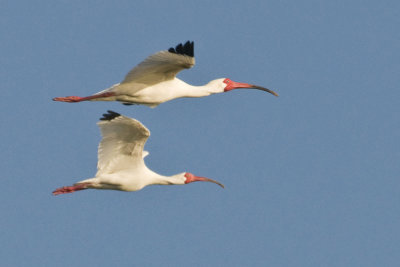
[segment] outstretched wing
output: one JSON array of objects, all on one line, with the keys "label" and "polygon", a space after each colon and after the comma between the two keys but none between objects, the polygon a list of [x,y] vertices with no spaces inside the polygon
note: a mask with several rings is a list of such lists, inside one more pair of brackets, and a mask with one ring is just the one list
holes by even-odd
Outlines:
[{"label": "outstretched wing", "polygon": [[102,137],[103,137],[98,148],[98,170],[96,176],[107,173],[112,173],[134,168],[139,168],[144,167],[143,154],[143,148],[147,140],[150,135],[150,131],[142,124],[137,120],[124,116],[112,111],[108,111],[108,113],[104,114],[100,122],[97,123],[101,131]]},{"label": "outstretched wing", "polygon": [[173,79],[181,70],[193,67],[195,63],[194,54],[194,42],[187,41],[184,45],[180,44],[175,47],[168,50],[158,52],[148,57],[129,72],[121,83],[121,85],[131,83],[143,84],[149,86],[164,81]]}]

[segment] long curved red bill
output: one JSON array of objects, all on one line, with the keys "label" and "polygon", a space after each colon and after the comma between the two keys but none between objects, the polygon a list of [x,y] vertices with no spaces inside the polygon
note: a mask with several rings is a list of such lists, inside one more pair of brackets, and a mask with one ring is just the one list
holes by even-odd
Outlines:
[{"label": "long curved red bill", "polygon": [[221,183],[212,179],[204,177],[196,176],[190,173],[186,173],[185,175],[186,179],[185,184],[187,184],[193,182],[201,181],[206,182],[211,182],[216,184],[224,188],[224,185]]},{"label": "long curved red bill", "polygon": [[225,92],[230,91],[236,89],[255,89],[264,91],[272,94],[275,96],[280,96],[275,92],[267,88],[256,85],[245,83],[243,83],[235,82],[229,79],[225,79],[224,82],[225,83],[227,84],[224,90]]}]

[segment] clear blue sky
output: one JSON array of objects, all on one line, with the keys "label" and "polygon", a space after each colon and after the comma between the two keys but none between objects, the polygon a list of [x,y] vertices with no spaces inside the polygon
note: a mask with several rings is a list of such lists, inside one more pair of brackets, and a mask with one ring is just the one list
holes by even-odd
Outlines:
[{"label": "clear blue sky", "polygon": [[[1,104],[0,159],[2,192],[0,196],[0,258],[3,266],[153,266],[398,266],[400,259],[400,32],[399,1],[393,1],[32,1],[2,0],[0,4]],[[152,53],[165,49],[187,40],[195,41],[196,67],[178,74],[184,80],[197,86],[216,78],[228,77],[236,81],[258,84],[276,90],[280,95],[279,99],[257,90],[232,92],[199,99],[179,99],[161,105],[155,109],[102,102],[72,104],[52,102],[52,96],[89,95],[120,81],[131,68]],[[90,190],[55,197],[50,194],[54,189],[94,175],[96,171],[97,146],[101,136],[95,122],[108,108],[141,121],[153,132],[145,149],[151,152],[146,161],[149,168],[166,175],[187,171],[221,181],[226,189],[207,183],[195,183],[183,186],[151,186],[137,192],[98,191]]]}]

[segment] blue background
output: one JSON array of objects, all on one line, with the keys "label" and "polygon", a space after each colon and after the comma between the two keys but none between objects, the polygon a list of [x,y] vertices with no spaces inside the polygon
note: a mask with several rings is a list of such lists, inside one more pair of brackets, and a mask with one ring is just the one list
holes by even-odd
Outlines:
[{"label": "blue background", "polygon": [[[400,259],[400,183],[399,179],[400,137],[400,51],[400,5],[398,1],[105,1],[4,1],[0,2],[1,103],[0,160],[2,192],[0,196],[0,259],[4,266],[398,266]],[[145,161],[151,169],[166,175],[187,171],[218,180],[225,184],[225,190],[209,183],[195,183],[183,186],[151,186],[137,192],[100,191],[90,190],[55,197],[50,194],[55,188],[91,177],[96,173],[97,147],[100,137],[96,122],[107,108],[142,121],[152,132],[145,149],[151,152]],[[128,106],[107,102],[62,103],[50,101],[53,97],[71,95],[88,96],[120,81],[131,68],[152,53],[169,48],[187,40],[195,41],[196,66],[179,74],[179,78],[198,86],[213,79],[227,77],[235,81],[258,84],[278,91],[280,98],[255,90],[242,90],[201,98],[172,100],[153,109],[143,106]]]}]

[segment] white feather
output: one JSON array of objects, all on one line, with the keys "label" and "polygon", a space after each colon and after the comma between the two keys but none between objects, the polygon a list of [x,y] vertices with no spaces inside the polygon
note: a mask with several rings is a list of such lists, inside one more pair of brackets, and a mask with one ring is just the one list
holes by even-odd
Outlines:
[{"label": "white feather", "polygon": [[98,127],[99,125],[103,137],[98,148],[98,170],[96,176],[100,176],[106,174],[111,174],[123,170],[137,168],[145,168],[143,159],[149,152],[143,152],[144,145],[150,135],[150,131],[142,124],[137,120],[123,116],[119,116],[109,121],[102,121],[98,122]]},{"label": "white feather", "polygon": [[156,53],[148,57],[129,72],[121,83],[122,84],[133,83],[140,84],[144,84],[149,86],[168,80],[172,80],[181,70],[190,68],[194,66],[195,62],[195,58],[186,55],[171,53],[165,50]]}]

